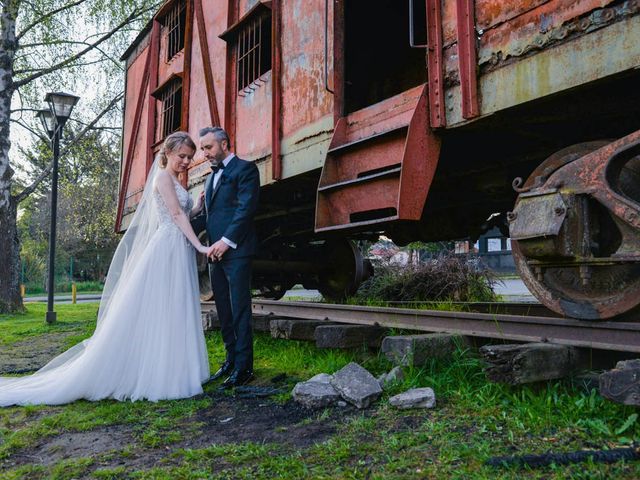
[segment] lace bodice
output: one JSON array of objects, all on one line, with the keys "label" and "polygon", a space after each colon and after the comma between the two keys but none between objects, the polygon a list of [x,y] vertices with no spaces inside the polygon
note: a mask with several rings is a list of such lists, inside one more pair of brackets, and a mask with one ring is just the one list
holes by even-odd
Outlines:
[{"label": "lace bodice", "polygon": [[[167,226],[174,226],[178,228],[173,221],[170,213],[164,202],[160,193],[154,188],[153,194],[158,215],[159,225],[160,227]],[[188,218],[193,207],[193,200],[190,194],[178,182],[174,180],[174,184],[179,203]]]}]

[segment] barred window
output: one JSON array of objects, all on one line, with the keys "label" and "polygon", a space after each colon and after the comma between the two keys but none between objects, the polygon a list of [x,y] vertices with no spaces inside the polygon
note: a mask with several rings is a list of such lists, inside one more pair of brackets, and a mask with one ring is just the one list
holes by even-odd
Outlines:
[{"label": "barred window", "polygon": [[181,125],[182,101],[182,83],[180,78],[175,78],[167,83],[157,95],[157,98],[161,101],[160,116],[160,127],[161,139],[180,129]]},{"label": "barred window", "polygon": [[167,14],[163,17],[162,22],[166,32],[167,42],[167,61],[169,61],[179,52],[184,49],[185,41],[186,15],[186,6],[184,1],[178,0],[171,8]]},{"label": "barred window", "polygon": [[252,84],[257,81],[262,75],[270,70],[272,61],[271,56],[271,16],[270,12],[263,12],[258,16],[251,20],[238,31],[236,51],[237,71],[237,90],[241,96],[243,92],[248,93],[253,90]]}]

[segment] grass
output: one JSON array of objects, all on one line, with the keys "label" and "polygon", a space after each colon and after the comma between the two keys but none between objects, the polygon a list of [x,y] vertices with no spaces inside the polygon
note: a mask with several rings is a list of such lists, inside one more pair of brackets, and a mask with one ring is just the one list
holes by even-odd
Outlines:
[{"label": "grass", "polygon": [[[198,435],[203,426],[193,421],[198,414],[216,408],[210,397],[153,403],[147,402],[81,401],[65,406],[0,408],[0,479],[39,478],[67,479],[84,477],[105,479],[286,478],[352,478],[551,479],[640,478],[640,462],[620,462],[609,465],[588,463],[569,466],[552,466],[535,470],[485,467],[484,461],[494,455],[563,452],[592,448],[614,448],[640,441],[639,410],[607,402],[594,391],[583,391],[568,382],[551,382],[521,387],[512,387],[486,382],[481,362],[473,352],[461,349],[448,361],[434,361],[421,368],[407,368],[405,380],[387,392],[374,408],[337,419],[336,409],[320,410],[299,425],[307,429],[320,422],[333,422],[337,432],[320,442],[304,448],[289,444],[253,442],[211,444],[201,448],[184,448],[184,440]],[[392,366],[382,357],[363,350],[342,351],[317,349],[310,343],[274,340],[263,334],[255,334],[256,373],[261,381],[286,372],[290,388],[295,381],[322,372],[332,373],[350,361],[358,361],[376,376]],[[74,331],[76,340],[90,335],[95,322],[96,304],[62,305],[57,308],[60,321],[55,325],[44,324],[45,305],[30,303],[25,314],[0,317],[0,346],[61,330]],[[117,425],[126,426],[129,437],[115,451],[65,459],[48,466],[36,462],[15,467],[8,463],[46,441],[68,432],[91,432]],[[437,405],[433,410],[400,411],[390,408],[385,399],[408,388],[430,386],[436,391]],[[212,369],[225,357],[219,333],[209,333],[207,339]],[[142,454],[155,455],[160,459],[152,468],[121,466]],[[289,394],[282,394],[277,401],[286,402]]]},{"label": "grass", "polygon": [[[78,293],[101,293],[104,287],[103,283],[96,281],[80,281],[76,282],[64,281],[56,281],[54,289],[55,294],[71,294],[72,289],[72,285],[74,282]],[[25,285],[27,297],[32,296],[39,296],[46,295],[46,291],[42,283],[31,282]]]}]

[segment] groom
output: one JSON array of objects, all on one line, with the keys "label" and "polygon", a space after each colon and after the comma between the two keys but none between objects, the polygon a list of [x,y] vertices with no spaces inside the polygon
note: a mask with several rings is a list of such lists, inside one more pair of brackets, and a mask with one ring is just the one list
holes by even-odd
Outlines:
[{"label": "groom", "polygon": [[227,132],[219,127],[207,127],[200,130],[200,146],[205,156],[211,163],[212,173],[208,178],[205,185],[206,228],[209,239],[213,244],[211,256],[214,264],[209,268],[217,312],[221,326],[221,332],[226,351],[226,360],[210,380],[215,380],[226,376],[222,386],[229,388],[245,384],[253,380],[253,349],[251,295],[251,261],[257,250],[257,239],[253,223],[253,219],[257,208],[260,185],[259,172],[254,163],[240,159],[230,151],[230,142]]}]

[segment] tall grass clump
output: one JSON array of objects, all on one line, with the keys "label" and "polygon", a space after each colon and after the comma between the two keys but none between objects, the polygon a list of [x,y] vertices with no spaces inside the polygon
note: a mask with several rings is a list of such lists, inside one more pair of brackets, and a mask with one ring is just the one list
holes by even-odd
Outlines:
[{"label": "tall grass clump", "polygon": [[443,254],[418,265],[399,265],[391,263],[384,263],[375,266],[375,274],[363,283],[353,299],[357,303],[385,302],[398,301],[407,302],[462,301],[489,302],[498,300],[492,288],[498,281],[497,277],[492,271],[481,264],[478,258],[447,254]]}]

